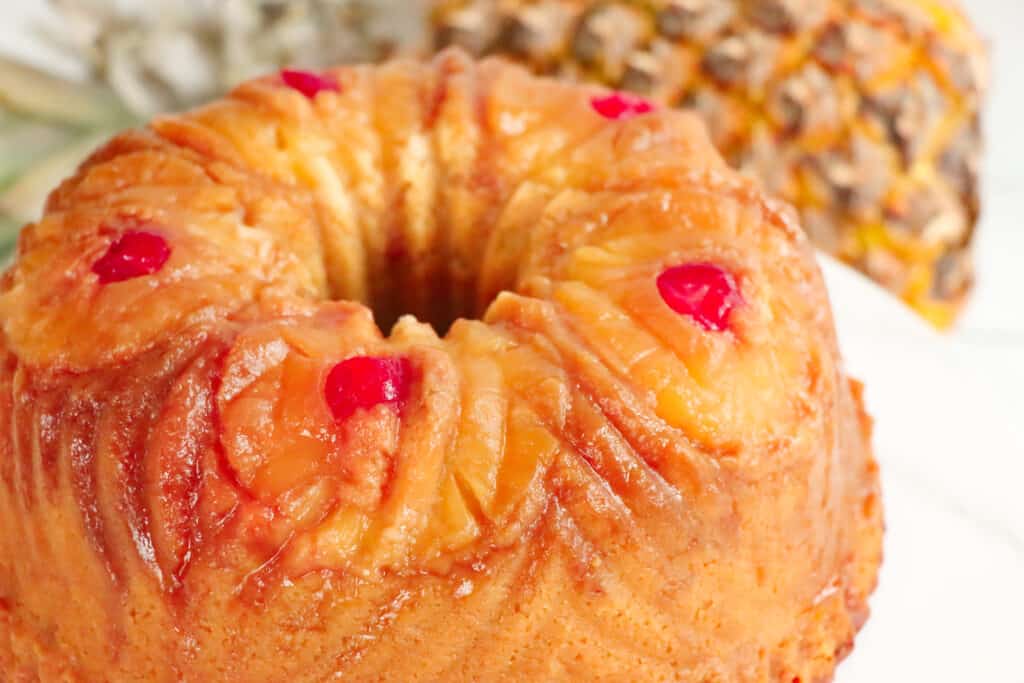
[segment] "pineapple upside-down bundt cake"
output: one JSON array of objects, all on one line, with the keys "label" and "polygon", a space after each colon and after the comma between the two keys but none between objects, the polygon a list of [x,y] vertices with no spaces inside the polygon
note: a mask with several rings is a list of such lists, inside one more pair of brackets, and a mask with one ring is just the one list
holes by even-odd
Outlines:
[{"label": "pineapple upside-down bundt cake", "polygon": [[26,230],[1,290],[0,467],[0,668],[8,681],[368,682],[551,681],[815,682],[829,680],[865,618],[880,556],[881,507],[859,390],[843,373],[823,284],[810,249],[788,211],[727,168],[694,117],[617,93],[534,78],[516,67],[445,53],[429,64],[401,62],[316,73],[288,71],[243,85],[223,101],[115,138],[52,194],[43,219]]}]

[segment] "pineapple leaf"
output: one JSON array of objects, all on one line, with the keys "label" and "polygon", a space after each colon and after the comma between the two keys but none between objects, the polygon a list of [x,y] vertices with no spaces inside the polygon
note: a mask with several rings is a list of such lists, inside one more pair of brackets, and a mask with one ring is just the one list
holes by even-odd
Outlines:
[{"label": "pineapple leaf", "polygon": [[79,133],[64,127],[26,118],[9,116],[0,119],[0,190],[15,181],[17,176],[27,170],[36,161],[52,153],[59,148],[70,143]]},{"label": "pineapple leaf", "polygon": [[37,219],[48,195],[62,180],[70,176],[81,162],[101,143],[111,136],[115,129],[106,128],[88,132],[81,135],[69,144],[42,158],[7,188],[0,197],[0,213],[5,213],[14,221],[28,222]]},{"label": "pineapple leaf", "polygon": [[10,264],[17,241],[17,237],[23,224],[22,222],[4,213],[0,213],[0,268],[5,268]]},{"label": "pineapple leaf", "polygon": [[16,112],[74,126],[84,127],[118,125],[131,119],[130,115],[108,87],[92,83],[81,83],[69,80],[9,58],[0,56],[0,102]]}]

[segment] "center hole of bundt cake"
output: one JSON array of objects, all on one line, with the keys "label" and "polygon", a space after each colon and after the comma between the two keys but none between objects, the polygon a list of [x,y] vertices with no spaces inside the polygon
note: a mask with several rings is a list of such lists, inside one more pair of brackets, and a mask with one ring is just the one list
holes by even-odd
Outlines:
[{"label": "center hole of bundt cake", "polygon": [[410,249],[401,237],[392,237],[385,251],[376,258],[371,254],[368,260],[366,285],[361,292],[355,292],[344,283],[332,277],[333,298],[340,299],[360,300],[372,310],[377,324],[386,334],[401,317],[409,315],[432,326],[439,336],[444,336],[455,321],[461,318],[476,319],[482,316],[487,307],[501,290],[514,288],[514,282],[489,281],[484,288],[480,281],[484,258],[481,252],[476,262],[450,254]]}]

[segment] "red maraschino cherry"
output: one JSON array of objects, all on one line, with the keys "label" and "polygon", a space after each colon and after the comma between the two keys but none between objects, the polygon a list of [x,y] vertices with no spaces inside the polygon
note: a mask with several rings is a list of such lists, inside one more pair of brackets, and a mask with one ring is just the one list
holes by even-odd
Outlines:
[{"label": "red maraschino cherry", "polygon": [[285,69],[280,72],[280,76],[284,84],[311,99],[321,92],[327,91],[340,92],[340,85],[335,77],[329,74],[322,74],[308,71],[289,69]]},{"label": "red maraschino cherry", "polygon": [[126,232],[109,247],[105,254],[93,263],[92,270],[98,277],[101,284],[106,284],[119,282],[155,273],[163,267],[171,255],[171,249],[164,237],[153,232],[134,230]]},{"label": "red maraschino cherry", "polygon": [[690,317],[707,330],[722,331],[727,329],[732,311],[744,302],[733,274],[716,265],[709,263],[692,263],[671,267],[660,274],[657,280],[657,287],[662,298],[669,307],[676,312]]},{"label": "red maraschino cherry", "polygon": [[591,98],[591,105],[598,114],[608,119],[617,120],[622,120],[631,118],[655,111],[655,106],[649,101],[631,94],[622,92],[614,92],[607,95]]},{"label": "red maraschino cherry", "polygon": [[381,404],[388,404],[400,411],[408,397],[413,368],[407,357],[356,356],[345,360],[334,366],[328,375],[325,388],[325,398],[335,419],[339,421],[345,420],[359,410],[367,410]]}]

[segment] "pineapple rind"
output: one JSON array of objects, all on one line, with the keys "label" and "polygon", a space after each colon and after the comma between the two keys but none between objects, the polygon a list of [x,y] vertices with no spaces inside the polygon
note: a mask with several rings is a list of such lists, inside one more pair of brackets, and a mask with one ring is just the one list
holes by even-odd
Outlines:
[{"label": "pineapple rind", "polygon": [[901,297],[939,328],[952,325],[973,282],[970,249],[979,211],[980,112],[987,84],[986,49],[961,11],[949,0],[500,0],[433,0],[431,17],[435,49],[455,43],[478,54],[500,54],[524,63],[535,71],[637,91],[666,104],[692,107],[702,114],[719,149],[733,163],[800,210],[808,233],[819,247],[858,268]]}]

